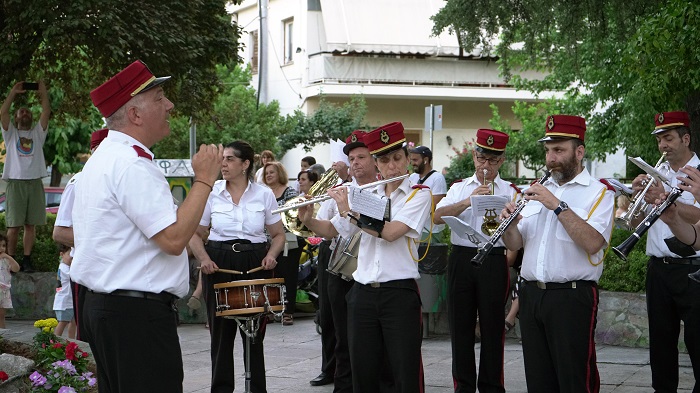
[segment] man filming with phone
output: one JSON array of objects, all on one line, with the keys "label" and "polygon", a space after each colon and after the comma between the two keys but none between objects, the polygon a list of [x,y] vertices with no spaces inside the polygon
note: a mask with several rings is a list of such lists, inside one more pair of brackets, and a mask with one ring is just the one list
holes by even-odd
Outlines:
[{"label": "man filming with phone", "polygon": [[[43,149],[47,134],[49,117],[51,109],[47,89],[42,80],[37,83],[19,82],[14,85],[0,108],[0,119],[2,127],[2,136],[5,143],[6,155],[2,179],[7,181],[6,193],[7,197],[6,219],[8,243],[6,252],[20,262],[23,272],[33,272],[31,257],[36,235],[34,226],[46,224],[46,206],[42,178],[48,176]],[[28,107],[20,107],[15,114],[14,125],[11,121],[10,108],[16,96],[29,90],[36,90],[41,102],[42,111],[37,124],[33,125],[33,115]],[[23,249],[24,255],[21,260],[15,256],[20,227],[24,227]]]}]

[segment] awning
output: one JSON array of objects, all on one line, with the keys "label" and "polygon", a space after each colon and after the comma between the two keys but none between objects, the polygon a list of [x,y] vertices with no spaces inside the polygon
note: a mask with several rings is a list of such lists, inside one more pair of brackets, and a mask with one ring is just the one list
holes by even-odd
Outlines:
[{"label": "awning", "polygon": [[[433,21],[429,18],[436,14],[444,4],[444,0],[321,0],[323,19],[327,46],[325,50],[329,52],[349,52],[395,54],[417,54],[433,56],[459,56],[458,37],[444,32],[438,36],[432,36]],[[480,57],[482,52],[478,49],[466,56]]]}]

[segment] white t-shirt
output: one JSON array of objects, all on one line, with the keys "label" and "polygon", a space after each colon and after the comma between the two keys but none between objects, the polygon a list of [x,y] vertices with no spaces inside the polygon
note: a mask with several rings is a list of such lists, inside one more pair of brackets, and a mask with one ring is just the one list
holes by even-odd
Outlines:
[{"label": "white t-shirt", "polygon": [[[443,175],[436,171],[431,174],[425,181],[423,185],[430,187],[433,196],[444,195],[447,193],[446,181]],[[409,178],[412,184],[418,184],[421,177],[419,173],[412,173]]]},{"label": "white t-shirt", "polygon": [[58,274],[60,279],[61,285],[60,290],[58,287],[55,297],[53,306],[53,310],[64,310],[73,309],[71,285],[70,284],[70,266],[64,263],[59,263]]},{"label": "white t-shirt", "polygon": [[153,153],[137,140],[119,131],[110,130],[109,135],[86,163],[79,182],[75,183],[75,200],[72,212],[75,243],[75,258],[72,264],[71,273],[73,280],[97,292],[108,293],[118,289],[158,293],[165,291],[180,297],[187,295],[189,288],[189,264],[185,249],[178,255],[168,255],[151,238],[177,221],[176,206],[165,177],[152,160]]},{"label": "white t-shirt", "polygon": [[2,135],[5,142],[6,151],[5,164],[2,179],[14,179],[29,180],[36,179],[48,176],[45,159],[43,151],[43,146],[46,140],[47,130],[43,130],[39,122],[31,130],[18,130],[14,124],[10,122],[9,130],[2,129]]}]

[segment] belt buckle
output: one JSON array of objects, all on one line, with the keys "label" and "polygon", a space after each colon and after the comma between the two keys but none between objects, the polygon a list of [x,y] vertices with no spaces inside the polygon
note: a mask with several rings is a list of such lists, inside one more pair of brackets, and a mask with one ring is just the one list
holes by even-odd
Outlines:
[{"label": "belt buckle", "polygon": [[538,281],[536,281],[536,286],[540,289],[547,289],[547,287],[546,283]]},{"label": "belt buckle", "polygon": [[663,257],[662,260],[664,264],[669,264],[668,260],[667,262],[667,257]]},{"label": "belt buckle", "polygon": [[233,251],[237,253],[241,252],[241,250],[237,250],[236,247],[237,244],[241,244],[239,243],[235,243],[231,245],[232,252]]},{"label": "belt buckle", "polygon": [[370,285],[372,288],[379,288],[381,285],[381,283],[377,282],[371,282]]}]

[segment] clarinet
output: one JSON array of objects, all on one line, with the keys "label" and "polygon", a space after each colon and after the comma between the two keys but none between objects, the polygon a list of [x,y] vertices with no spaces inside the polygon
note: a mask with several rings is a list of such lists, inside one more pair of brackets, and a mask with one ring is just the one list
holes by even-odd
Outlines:
[{"label": "clarinet", "polygon": [[[503,221],[495,231],[487,242],[480,246],[478,249],[477,255],[472,258],[471,263],[476,267],[480,267],[485,259],[490,253],[495,245],[502,236],[506,230],[517,218],[529,200],[523,199],[517,204],[515,209],[510,216]],[[542,184],[550,177],[551,173],[550,171],[545,171],[544,175],[538,180],[538,184]]]},{"label": "clarinet", "polygon": [[[627,258],[632,249],[641,238],[660,217],[666,209],[676,201],[684,191],[677,187],[673,187],[670,191],[668,196],[662,203],[657,206],[655,206],[648,216],[639,224],[632,235],[622,243],[616,247],[612,248],[616,255],[626,262]],[[700,170],[700,164],[695,168]]]}]

